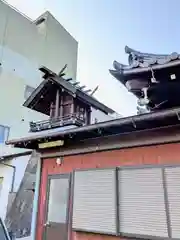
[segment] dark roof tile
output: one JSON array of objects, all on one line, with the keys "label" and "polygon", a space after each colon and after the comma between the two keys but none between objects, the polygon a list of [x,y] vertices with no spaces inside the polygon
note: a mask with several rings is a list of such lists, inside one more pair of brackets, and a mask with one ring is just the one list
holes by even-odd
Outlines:
[{"label": "dark roof tile", "polygon": [[[129,55],[128,60],[129,64],[127,65],[122,64],[117,61],[113,61],[113,67],[115,71],[117,71],[116,75],[118,75],[118,80],[120,76],[137,73],[145,71],[150,71],[151,68],[156,69],[160,69],[161,67],[164,68],[163,64],[166,67],[172,67],[174,63],[174,65],[180,64],[180,56],[177,52],[173,52],[170,54],[160,54],[144,53],[135,50],[126,46],[125,48],[125,52]],[[110,72],[114,77],[115,73],[111,70]],[[138,70],[141,69],[140,71]]]}]

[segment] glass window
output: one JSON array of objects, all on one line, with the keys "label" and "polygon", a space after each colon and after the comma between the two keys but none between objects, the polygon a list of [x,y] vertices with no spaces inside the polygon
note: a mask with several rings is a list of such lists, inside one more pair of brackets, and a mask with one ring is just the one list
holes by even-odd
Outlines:
[{"label": "glass window", "polygon": [[0,143],[3,143],[8,139],[9,133],[10,128],[6,126],[0,125]]},{"label": "glass window", "polygon": [[59,179],[51,179],[50,182],[49,193],[48,212],[48,216],[47,221],[50,222],[61,223],[65,223],[67,218],[67,209],[68,203],[69,185],[69,179],[67,178],[63,178]]}]

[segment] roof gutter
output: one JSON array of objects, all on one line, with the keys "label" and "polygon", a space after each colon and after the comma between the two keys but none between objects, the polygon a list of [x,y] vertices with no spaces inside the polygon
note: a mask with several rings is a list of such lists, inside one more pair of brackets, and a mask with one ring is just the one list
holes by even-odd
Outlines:
[{"label": "roof gutter", "polygon": [[99,129],[104,129],[118,126],[122,126],[128,124],[132,124],[135,128],[137,123],[145,121],[159,120],[162,119],[176,115],[179,120],[180,120],[180,108],[176,108],[172,109],[155,112],[139,115],[113,120],[99,123],[91,125],[66,130],[62,132],[50,133],[47,135],[39,135],[18,139],[11,140],[6,142],[6,144],[17,144],[17,143],[30,141],[38,139],[43,139],[49,137],[64,137],[65,135],[72,134],[80,133],[84,132],[88,132]]}]

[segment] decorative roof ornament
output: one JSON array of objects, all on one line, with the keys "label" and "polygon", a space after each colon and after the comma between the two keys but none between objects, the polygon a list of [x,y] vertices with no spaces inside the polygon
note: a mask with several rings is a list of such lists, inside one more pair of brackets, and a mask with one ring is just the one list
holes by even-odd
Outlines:
[{"label": "decorative roof ornament", "polygon": [[65,65],[60,71],[58,74],[59,77],[61,77],[65,75],[64,71],[66,70],[67,66],[67,64],[65,64]]}]

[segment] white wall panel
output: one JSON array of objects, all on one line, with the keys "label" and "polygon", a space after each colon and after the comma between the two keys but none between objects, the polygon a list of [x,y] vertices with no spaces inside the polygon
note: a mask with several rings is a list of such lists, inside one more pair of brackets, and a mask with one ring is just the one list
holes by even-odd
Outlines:
[{"label": "white wall panel", "polygon": [[180,239],[180,167],[171,167],[165,169],[165,173],[167,186],[167,190],[169,207],[170,217],[170,222],[172,234],[172,238],[176,238]]}]

